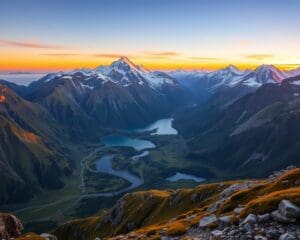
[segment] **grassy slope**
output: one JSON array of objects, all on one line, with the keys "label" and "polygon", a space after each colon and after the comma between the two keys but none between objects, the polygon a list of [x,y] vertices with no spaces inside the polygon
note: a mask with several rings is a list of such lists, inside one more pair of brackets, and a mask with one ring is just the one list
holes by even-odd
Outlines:
[{"label": "grassy slope", "polygon": [[[95,237],[108,238],[111,236],[122,234],[129,232],[131,227],[137,228],[129,234],[131,239],[135,239],[139,236],[145,236],[145,239],[158,239],[163,231],[172,236],[183,234],[189,228],[198,224],[199,220],[204,216],[208,214],[205,210],[218,199],[219,194],[223,189],[236,182],[226,182],[211,184],[201,185],[193,189],[184,189],[176,191],[170,190],[154,190],[134,193],[125,195],[108,213],[98,217],[93,217],[69,222],[56,229],[55,234],[61,239],[94,239]],[[241,204],[245,206],[245,210],[235,218],[243,217],[250,213],[262,214],[274,210],[282,199],[287,199],[292,200],[295,204],[300,204],[300,169],[293,169],[271,183],[261,179],[252,187],[247,190],[240,190],[229,197],[217,210],[217,215],[224,215],[231,214],[234,208]]]}]

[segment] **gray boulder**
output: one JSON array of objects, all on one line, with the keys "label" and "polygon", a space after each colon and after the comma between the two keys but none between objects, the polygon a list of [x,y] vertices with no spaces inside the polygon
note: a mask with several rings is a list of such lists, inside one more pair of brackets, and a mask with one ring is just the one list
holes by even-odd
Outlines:
[{"label": "gray boulder", "polygon": [[223,235],[223,231],[219,230],[215,230],[210,233],[215,237],[219,237]]},{"label": "gray boulder", "polygon": [[291,218],[287,217],[280,212],[282,211],[276,210],[272,212],[271,215],[275,221],[282,223],[292,223],[296,222],[296,219],[295,218]]},{"label": "gray boulder", "polygon": [[227,215],[229,216],[222,216],[218,218],[219,225],[226,226],[230,225],[231,223],[232,215]]},{"label": "gray boulder", "polygon": [[293,235],[289,233],[286,233],[282,234],[279,238],[279,240],[296,240],[297,238]]},{"label": "gray boulder", "polygon": [[285,216],[291,218],[299,218],[300,216],[300,207],[287,200],[282,200],[279,205],[278,208],[281,213]]},{"label": "gray boulder", "polygon": [[201,228],[209,226],[210,224],[217,223],[218,220],[215,214],[213,214],[208,216],[207,216],[201,219],[199,223],[199,227],[203,227]]},{"label": "gray boulder", "polygon": [[217,210],[220,206],[222,202],[223,201],[217,201],[212,204],[212,205],[207,208],[207,211],[211,213],[212,213],[216,211],[217,211]]},{"label": "gray boulder", "polygon": [[239,214],[245,209],[242,207],[238,207],[234,209],[234,213]]},{"label": "gray boulder", "polygon": [[40,236],[44,238],[46,240],[57,240],[57,237],[51,234],[47,233],[42,233]]},{"label": "gray boulder", "polygon": [[252,225],[248,223],[245,224],[244,223],[241,229],[246,232],[253,230],[252,229]]},{"label": "gray boulder", "polygon": [[255,237],[254,235],[254,240],[268,240],[267,237],[265,237],[260,235],[256,235]]},{"label": "gray boulder", "polygon": [[267,222],[271,217],[272,216],[268,213],[265,214],[261,215],[259,215],[257,216],[258,222],[261,223]]},{"label": "gray boulder", "polygon": [[252,225],[256,223],[257,222],[257,218],[256,215],[252,214],[250,214],[243,220],[242,224],[248,224]]}]

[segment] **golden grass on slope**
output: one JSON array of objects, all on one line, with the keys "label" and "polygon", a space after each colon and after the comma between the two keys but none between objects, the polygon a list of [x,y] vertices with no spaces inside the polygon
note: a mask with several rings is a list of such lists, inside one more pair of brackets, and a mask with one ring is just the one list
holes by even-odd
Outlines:
[{"label": "golden grass on slope", "polygon": [[[137,192],[125,195],[108,214],[97,218],[92,218],[72,221],[61,226],[55,233],[65,240],[73,239],[71,233],[74,229],[88,240],[97,237],[103,238],[121,234],[127,234],[130,230],[130,226],[134,227],[131,230],[143,228],[143,230],[137,234],[155,236],[158,229],[165,228],[168,234],[177,235],[185,231],[185,229],[193,224],[197,224],[200,218],[196,216],[203,213],[207,205],[215,201],[219,193],[232,184],[232,182],[219,184],[218,183],[201,185],[193,189],[169,190],[154,190]],[[184,219],[191,215],[195,215],[187,223]],[[170,221],[178,218],[178,222]],[[115,220],[119,218],[119,222]]]},{"label": "golden grass on slope", "polygon": [[245,206],[245,210],[242,212],[241,217],[245,217],[246,216],[250,213],[259,214],[263,214],[269,212],[270,212],[276,209],[281,200],[286,199],[287,199],[298,205],[300,205],[300,187],[296,187],[298,188],[292,188],[284,190],[276,191],[259,198],[251,201]]},{"label": "golden grass on slope", "polygon": [[[246,190],[241,190],[231,196],[220,208],[217,215],[227,214],[240,205],[245,205],[245,209],[239,217],[244,217],[250,213],[259,214],[270,212],[278,207],[279,202],[283,199],[288,199],[295,203],[300,205],[300,169],[295,169],[286,173],[273,182],[261,181],[256,185]],[[187,229],[198,224],[200,219],[208,213],[204,210],[216,199],[216,195],[212,195],[210,198],[202,200],[198,207],[186,212],[167,222],[157,225],[151,225],[147,227],[144,227],[134,232],[138,236],[142,234],[145,234],[150,237],[155,236],[162,233],[172,236],[183,235]],[[232,219],[234,224],[239,221],[238,215]],[[210,185],[201,186],[202,190],[208,187]],[[188,216],[194,216],[192,219]]]},{"label": "golden grass on slope", "polygon": [[18,240],[45,240],[45,238],[41,237],[41,236],[34,233],[29,233],[25,234],[15,239]]},{"label": "golden grass on slope", "polygon": [[230,212],[240,204],[245,205],[251,201],[264,196],[273,192],[279,191],[296,187],[300,187],[300,168],[297,168],[286,173],[278,179],[276,181],[272,182],[261,181],[261,183],[249,189],[239,191],[231,196],[220,208],[219,211],[220,214]]},{"label": "golden grass on slope", "polygon": [[170,224],[167,230],[167,234],[170,236],[177,236],[182,235],[187,232],[188,225],[182,221],[178,221],[176,222],[172,222],[174,223]]},{"label": "golden grass on slope", "polygon": [[[124,196],[115,207],[118,211],[111,210],[110,215],[115,221],[117,213],[122,207],[122,213],[118,222],[113,224],[109,219],[107,222],[107,215],[102,217],[85,219],[69,222],[65,226],[60,228],[59,231],[64,240],[74,239],[71,234],[76,228],[76,232],[82,234],[86,240],[91,240],[97,237],[113,239],[118,239],[117,235],[122,234],[130,233],[126,235],[129,239],[160,239],[160,236],[166,235],[171,236],[178,236],[182,235],[191,227],[198,225],[200,219],[209,214],[206,210],[213,203],[219,199],[219,193],[231,185],[240,181],[227,182],[201,185],[193,189],[183,189],[175,191],[169,190],[154,190],[132,193]],[[272,211],[277,208],[279,203],[282,199],[288,199],[295,203],[300,205],[300,168],[288,172],[272,182],[261,180],[254,186],[246,190],[241,190],[235,193],[224,202],[217,212],[217,215],[227,215],[240,205],[245,205],[245,210],[238,216],[234,216],[233,223],[239,222],[239,217],[245,217],[248,213],[261,214]],[[131,231],[127,229],[129,223],[134,223],[136,230]]]},{"label": "golden grass on slope", "polygon": [[193,189],[183,189],[175,191],[156,208],[156,211],[152,212],[144,226],[135,231],[130,233],[131,239],[137,239],[137,236],[147,236],[147,239],[156,239],[158,234],[160,237],[161,235],[178,236],[183,234],[191,227],[197,225],[202,217],[207,214],[205,211],[207,207],[217,199],[220,192],[235,182],[226,182],[228,183],[216,184],[218,183],[201,185]]}]

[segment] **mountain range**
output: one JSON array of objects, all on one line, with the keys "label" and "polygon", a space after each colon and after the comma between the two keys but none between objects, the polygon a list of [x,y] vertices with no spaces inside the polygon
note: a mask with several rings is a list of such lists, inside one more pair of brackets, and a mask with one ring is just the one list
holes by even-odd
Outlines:
[{"label": "mountain range", "polygon": [[[151,71],[133,63],[125,56],[107,66],[100,66],[93,69],[78,69],[68,72],[51,73],[25,87],[0,79],[0,172],[2,177],[1,186],[0,206],[26,202],[46,190],[55,191],[64,187],[72,177],[79,175],[80,161],[93,147],[101,145],[100,140],[103,136],[121,131],[125,129],[142,127],[158,119],[172,116],[179,135],[175,142],[168,139],[159,140],[152,136],[152,140],[162,144],[166,149],[157,149],[156,154],[162,158],[152,163],[150,157],[138,163],[123,163],[121,166],[141,175],[147,174],[160,177],[160,181],[168,174],[184,169],[193,173],[206,174],[214,179],[227,179],[253,177],[263,177],[275,170],[291,164],[298,165],[300,132],[298,130],[300,99],[300,70],[283,71],[271,65],[263,65],[254,70],[242,71],[232,65],[220,70],[208,72],[200,71],[184,71],[180,70],[168,72]],[[147,189],[158,184],[149,178],[142,188]],[[137,164],[146,164],[141,167]],[[175,155],[180,152],[180,157]]]},{"label": "mountain range", "polygon": [[219,168],[225,172],[228,170],[231,176],[261,176],[287,164],[298,164],[299,135],[297,124],[299,117],[299,103],[300,87],[298,83],[300,76],[283,80],[280,84],[267,83],[263,85],[254,92],[248,94],[240,98],[226,108],[214,110],[209,109],[214,113],[205,111],[208,108],[199,106],[189,111],[177,118],[179,128],[190,140],[191,151],[190,156],[193,160]]}]

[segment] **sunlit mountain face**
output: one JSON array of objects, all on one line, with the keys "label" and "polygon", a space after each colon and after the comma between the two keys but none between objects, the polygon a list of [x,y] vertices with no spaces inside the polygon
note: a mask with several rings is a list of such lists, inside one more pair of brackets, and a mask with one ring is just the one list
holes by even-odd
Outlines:
[{"label": "sunlit mountain face", "polygon": [[299,0],[253,0],[238,1],[194,0],[147,0],[31,1],[13,1],[3,0],[0,6],[0,239],[34,240],[165,239],[221,239],[225,240],[244,239],[265,240],[272,239],[287,240],[300,239],[300,169],[300,35]]}]

